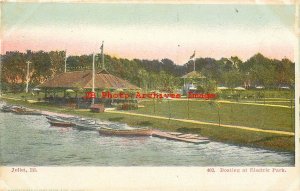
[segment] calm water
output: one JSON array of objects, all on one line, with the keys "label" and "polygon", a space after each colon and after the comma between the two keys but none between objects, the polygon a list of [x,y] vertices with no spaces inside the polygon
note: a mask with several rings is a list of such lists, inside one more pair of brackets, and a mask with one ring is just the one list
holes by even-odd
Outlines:
[{"label": "calm water", "polygon": [[65,128],[51,127],[44,116],[35,116],[17,115],[10,113],[0,113],[0,164],[6,166],[18,165],[33,166],[104,166],[294,166],[294,155],[290,153],[276,152],[260,149],[225,144],[217,142],[211,142],[207,144],[195,144],[172,141],[153,137],[133,137],[129,138],[123,137],[112,137],[100,136],[97,131],[81,131],[70,128]]}]

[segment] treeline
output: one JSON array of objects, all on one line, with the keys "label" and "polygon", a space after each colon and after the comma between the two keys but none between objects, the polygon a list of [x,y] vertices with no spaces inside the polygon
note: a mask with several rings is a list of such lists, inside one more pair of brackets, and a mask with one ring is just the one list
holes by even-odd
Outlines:
[{"label": "treeline", "polygon": [[[295,64],[288,59],[285,58],[281,60],[274,59],[270,59],[259,53],[244,62],[237,57],[223,58],[218,60],[211,58],[196,58],[195,65],[196,70],[206,76],[208,81],[212,81],[216,84],[231,87],[244,86],[248,87],[263,86],[267,88],[277,88],[280,86],[288,86],[293,87],[295,82]],[[189,72],[193,71],[194,65],[192,60],[183,65],[177,65],[171,60],[166,58],[161,60],[145,60],[135,59],[131,60],[113,57],[105,54],[105,69],[112,74],[120,77],[146,90],[153,90],[170,91],[177,88],[181,88],[183,81],[180,77]],[[41,83],[55,76],[56,74],[64,72],[65,58],[65,51],[53,51],[47,52],[41,51],[33,52],[29,50],[25,53],[14,51],[1,55],[2,67],[1,77],[2,83],[2,89],[9,91],[19,91],[23,90],[26,82],[26,74],[27,66],[26,61],[30,61],[30,87],[32,88]],[[67,61],[67,71],[84,70],[91,69],[92,65],[92,55],[83,55],[79,56],[68,56]],[[102,70],[101,56],[99,53],[96,57],[96,69]]]},{"label": "treeline", "polygon": [[6,54],[1,56],[1,87],[3,91],[23,91],[26,83],[27,67],[27,61],[30,61],[29,74],[30,72],[30,89],[37,85],[45,81],[53,76],[58,73],[63,72],[64,68],[64,63],[65,51],[55,51],[45,52],[43,51],[33,52],[29,50],[25,53],[16,51],[6,52]]}]

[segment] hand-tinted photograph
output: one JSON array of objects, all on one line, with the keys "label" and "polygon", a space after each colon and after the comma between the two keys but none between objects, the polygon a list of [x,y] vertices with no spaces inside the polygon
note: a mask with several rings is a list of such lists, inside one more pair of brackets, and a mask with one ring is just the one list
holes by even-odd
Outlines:
[{"label": "hand-tinted photograph", "polygon": [[28,3],[2,2],[1,7],[1,24],[0,133],[0,166],[108,166],[112,167],[129,166],[195,166],[199,167],[216,166],[256,166],[293,167],[295,163],[295,54],[295,6],[286,4],[170,4],[122,3]]}]

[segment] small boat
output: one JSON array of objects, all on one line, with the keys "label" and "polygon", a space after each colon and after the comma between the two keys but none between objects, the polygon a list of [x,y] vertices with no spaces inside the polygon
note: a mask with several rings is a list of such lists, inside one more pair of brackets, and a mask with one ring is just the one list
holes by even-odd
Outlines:
[{"label": "small boat", "polygon": [[60,118],[55,116],[46,116],[47,119],[51,121],[64,121]]},{"label": "small boat", "polygon": [[150,129],[145,128],[135,129],[114,129],[105,127],[101,127],[98,131],[99,131],[99,133],[104,135],[121,136],[151,136],[152,134],[152,130]]},{"label": "small boat", "polygon": [[63,121],[53,121],[49,120],[48,122],[53,126],[62,127],[71,127],[75,126],[75,124],[71,122]]},{"label": "small boat", "polygon": [[18,107],[16,106],[11,108],[11,112],[15,113],[16,114],[22,114],[20,113],[25,112],[25,108],[21,107]]},{"label": "small boat", "polygon": [[21,111],[14,112],[17,114],[22,115],[42,115],[40,112],[32,110],[27,110],[23,111],[19,112]]},{"label": "small boat", "polygon": [[41,115],[41,113],[35,110],[29,109],[22,107],[15,107],[11,109],[12,112],[16,114],[23,115]]},{"label": "small boat", "polygon": [[2,105],[1,111],[4,112],[12,112],[12,110],[13,106],[5,105],[3,107]]},{"label": "small boat", "polygon": [[80,118],[78,119],[71,120],[76,123],[91,124],[96,124],[96,121],[91,119]]},{"label": "small boat", "polygon": [[92,123],[80,123],[76,122],[75,124],[75,128],[77,128],[79,130],[89,130],[91,131],[99,129],[100,126],[98,124]]}]

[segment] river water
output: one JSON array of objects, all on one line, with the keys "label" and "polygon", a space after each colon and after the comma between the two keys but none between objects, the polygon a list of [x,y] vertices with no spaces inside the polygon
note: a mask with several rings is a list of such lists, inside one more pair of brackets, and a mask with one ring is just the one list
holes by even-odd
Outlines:
[{"label": "river water", "polygon": [[16,115],[12,113],[0,113],[0,162],[1,166],[11,166],[15,165],[28,166],[294,166],[294,154],[286,152],[276,152],[262,149],[238,146],[216,142],[211,142],[207,144],[196,144],[173,141],[152,137],[120,137],[100,136],[97,131],[81,131],[71,128],[65,128],[51,127],[44,116]]}]

